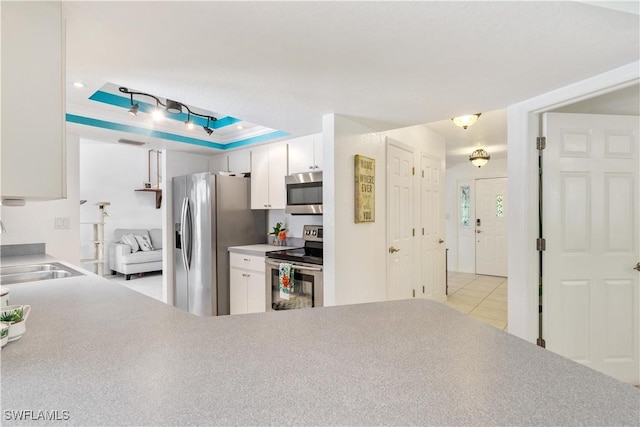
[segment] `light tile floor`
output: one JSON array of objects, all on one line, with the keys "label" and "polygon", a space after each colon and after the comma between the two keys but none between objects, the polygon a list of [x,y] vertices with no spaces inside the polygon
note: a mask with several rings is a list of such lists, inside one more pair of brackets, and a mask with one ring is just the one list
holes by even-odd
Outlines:
[{"label": "light tile floor", "polygon": [[508,282],[507,277],[485,276],[466,273],[448,272],[448,299],[444,304],[479,320],[502,330],[507,330],[507,290]]},{"label": "light tile floor", "polygon": [[126,281],[124,275],[118,274],[111,276],[105,276],[105,278],[129,288],[133,290],[161,301],[163,301],[162,294],[162,272],[150,272],[143,275],[132,275],[131,279]]}]

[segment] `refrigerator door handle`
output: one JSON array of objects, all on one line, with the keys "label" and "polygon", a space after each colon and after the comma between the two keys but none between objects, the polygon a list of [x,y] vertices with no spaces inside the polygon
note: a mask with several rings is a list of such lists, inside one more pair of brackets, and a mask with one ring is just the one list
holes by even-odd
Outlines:
[{"label": "refrigerator door handle", "polygon": [[181,224],[180,237],[181,251],[182,259],[185,270],[188,271],[188,265],[187,265],[185,237],[186,225],[186,218],[188,199],[184,198],[182,202],[181,213],[181,220],[180,218]]},{"label": "refrigerator door handle", "polygon": [[187,226],[187,244],[185,249],[186,251],[186,261],[187,271],[189,271],[191,266],[192,255],[193,249],[192,251],[193,241],[193,227],[192,214],[190,204],[188,199],[185,199],[186,201],[185,217]]}]

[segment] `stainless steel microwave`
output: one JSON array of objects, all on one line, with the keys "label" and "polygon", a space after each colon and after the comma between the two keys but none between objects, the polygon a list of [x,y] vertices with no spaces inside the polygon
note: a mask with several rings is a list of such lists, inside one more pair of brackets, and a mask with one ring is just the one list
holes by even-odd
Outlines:
[{"label": "stainless steel microwave", "polygon": [[289,175],[285,177],[286,195],[286,208],[284,212],[295,215],[320,215],[323,213],[322,196],[322,171],[319,172],[308,172]]}]

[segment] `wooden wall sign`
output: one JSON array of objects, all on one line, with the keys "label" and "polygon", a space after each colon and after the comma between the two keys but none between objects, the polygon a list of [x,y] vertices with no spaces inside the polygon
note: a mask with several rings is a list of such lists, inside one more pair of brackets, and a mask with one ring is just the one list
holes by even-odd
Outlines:
[{"label": "wooden wall sign", "polygon": [[375,222],[375,159],[370,158],[358,155],[355,155],[355,223],[368,222]]}]

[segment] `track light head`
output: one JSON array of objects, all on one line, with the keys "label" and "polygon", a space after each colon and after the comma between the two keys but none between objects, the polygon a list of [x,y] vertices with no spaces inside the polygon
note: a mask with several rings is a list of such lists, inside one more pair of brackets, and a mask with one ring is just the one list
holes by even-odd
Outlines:
[{"label": "track light head", "polygon": [[132,116],[137,116],[137,114],[139,110],[139,104],[137,103],[133,103],[131,107],[128,111]]},{"label": "track light head", "polygon": [[214,131],[213,129],[208,127],[209,126],[203,126],[203,128],[208,135],[211,135]]},{"label": "track light head", "polygon": [[176,101],[175,101],[168,99],[166,101],[166,111],[170,113],[177,114],[182,113],[182,104]]}]

